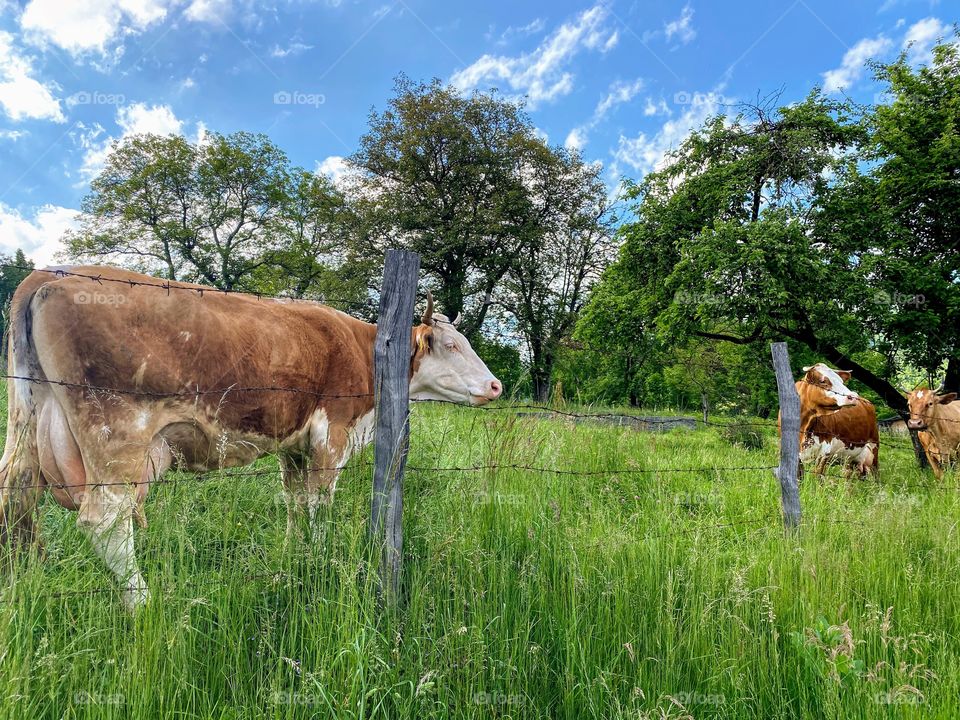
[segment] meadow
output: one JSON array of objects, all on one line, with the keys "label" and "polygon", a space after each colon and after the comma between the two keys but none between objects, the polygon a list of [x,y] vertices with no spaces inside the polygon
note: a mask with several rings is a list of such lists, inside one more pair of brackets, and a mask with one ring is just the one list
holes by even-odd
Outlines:
[{"label": "meadow", "polygon": [[[322,541],[284,543],[286,514],[277,474],[193,479],[188,474],[151,489],[145,510],[150,528],[137,534],[138,555],[153,592],[149,606],[132,618],[121,609],[117,591],[75,525],[76,515],[45,501],[41,514],[46,557],[21,556],[7,564],[0,601],[0,717],[7,718],[690,718],[959,717],[960,713],[960,551],[957,477],[948,474],[940,484],[919,470],[903,437],[881,449],[881,480],[844,480],[837,472],[802,482],[803,525],[796,534],[784,535],[777,482],[768,468],[778,462],[775,430],[767,425],[752,450],[731,443],[719,426],[655,434],[561,419],[521,418],[514,412],[418,404],[412,410],[411,468],[406,479],[403,597],[397,610],[379,609],[366,535],[370,495],[370,448],[344,471]],[[572,471],[565,475],[509,465]],[[258,469],[276,469],[269,458]]]}]

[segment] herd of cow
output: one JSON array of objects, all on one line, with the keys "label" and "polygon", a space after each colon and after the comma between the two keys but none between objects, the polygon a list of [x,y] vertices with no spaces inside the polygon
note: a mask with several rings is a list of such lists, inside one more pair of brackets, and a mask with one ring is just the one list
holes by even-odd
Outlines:
[{"label": "herd of cow", "polygon": [[[319,507],[331,503],[338,476],[350,457],[371,440],[373,424],[373,348],[377,327],[320,304],[201,292],[203,286],[169,282],[165,291],[133,291],[135,286],[152,284],[152,278],[110,267],[69,267],[34,272],[18,286],[11,305],[8,345],[8,425],[0,472],[0,543],[35,543],[34,514],[44,490],[65,508],[79,511],[78,524],[99,556],[120,581],[124,605],[131,611],[145,602],[149,594],[135,557],[133,524],[147,525],[142,506],[149,487],[171,468],[209,470],[247,464],[267,454],[277,455],[287,502],[288,537],[304,518],[315,531]],[[801,461],[821,469],[832,460],[863,473],[878,471],[879,434],[874,406],[845,386],[851,374],[819,364],[807,369],[797,385],[801,400]],[[430,296],[420,324],[411,329],[410,392],[412,400],[436,400],[477,405],[497,399],[503,388],[450,319],[434,312]],[[911,427],[918,429],[937,476],[960,445],[960,405],[954,397],[922,390],[909,394]],[[118,290],[107,302],[89,302],[91,277]]]},{"label": "herd of cow", "polygon": [[[862,475],[879,473],[879,428],[874,405],[844,385],[851,377],[850,371],[834,370],[820,363],[803,369],[805,374],[796,384],[801,406],[800,429],[800,462],[822,474],[827,464],[834,462],[843,466],[848,474],[856,470]],[[918,437],[933,471],[938,479],[943,476],[944,467],[960,454],[960,403],[955,392],[943,393],[926,389],[916,389],[905,394],[910,413],[907,428],[919,431]]]}]

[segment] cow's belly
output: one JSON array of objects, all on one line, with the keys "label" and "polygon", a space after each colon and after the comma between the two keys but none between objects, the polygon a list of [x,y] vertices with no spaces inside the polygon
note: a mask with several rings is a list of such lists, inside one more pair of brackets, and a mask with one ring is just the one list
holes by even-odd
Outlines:
[{"label": "cow's belly", "polygon": [[844,464],[872,464],[876,444],[871,442],[859,447],[849,447],[837,438],[829,439],[815,438],[803,448],[800,454],[801,461],[805,464],[814,464],[818,462],[831,461],[840,462]]},{"label": "cow's belly", "polygon": [[156,435],[170,448],[174,467],[200,471],[240,466],[250,464],[260,457],[276,450],[278,442],[275,438],[239,431],[208,422],[199,422],[191,420],[177,420],[164,425]]}]

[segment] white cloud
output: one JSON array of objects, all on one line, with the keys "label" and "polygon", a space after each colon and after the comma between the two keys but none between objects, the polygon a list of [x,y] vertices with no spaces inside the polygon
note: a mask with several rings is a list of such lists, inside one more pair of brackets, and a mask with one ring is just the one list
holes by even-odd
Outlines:
[{"label": "white cloud", "polygon": [[626,165],[641,175],[664,168],[668,151],[676,149],[690,133],[694,129],[702,125],[707,119],[720,113],[729,100],[717,91],[693,94],[687,109],[677,118],[665,121],[658,131],[651,137],[644,132],[633,138],[620,136],[617,149],[613,153],[615,161],[614,169],[618,174],[621,170],[620,165]]},{"label": "white cloud", "polygon": [[18,249],[22,249],[28,258],[34,261],[39,268],[53,263],[56,254],[64,249],[61,239],[66,231],[77,227],[78,210],[52,205],[45,205],[35,210],[32,217],[26,217],[17,210],[0,203],[0,252],[12,255]]},{"label": "white cloud", "polygon": [[541,18],[537,18],[522,26],[508,26],[500,35],[496,43],[498,45],[505,45],[514,39],[525,37],[542,32],[545,26],[545,21]]},{"label": "white cloud", "polygon": [[[119,108],[117,112],[116,121],[121,130],[119,137],[107,137],[101,141],[97,140],[104,131],[102,127],[98,125],[81,135],[78,142],[85,151],[80,173],[85,182],[99,174],[111,150],[113,141],[138,134],[152,134],[165,135],[182,133],[184,123],[176,117],[171,108],[166,105],[158,105],[148,106],[144,103],[135,103]],[[202,141],[206,131],[205,126],[198,124],[198,141]]]},{"label": "white cloud", "polygon": [[951,31],[950,26],[934,17],[927,17],[911,25],[905,34],[902,46],[908,53],[909,60],[915,64],[929,63],[933,57],[932,49],[938,40],[947,37]]},{"label": "white cloud", "polygon": [[664,99],[662,98],[655,102],[652,98],[648,97],[647,96],[643,110],[644,116],[668,115],[672,114]]},{"label": "white cloud", "polygon": [[192,0],[184,14],[190,20],[198,22],[205,22],[209,23],[222,22],[223,18],[229,14],[231,10],[231,0]]},{"label": "white cloud", "polygon": [[683,7],[680,17],[664,25],[664,33],[669,42],[675,35],[681,43],[685,45],[694,39],[696,35],[696,31],[691,27],[694,10],[689,3]]},{"label": "white cloud", "polygon": [[610,11],[603,5],[597,5],[579,14],[574,20],[563,24],[543,40],[534,51],[514,57],[485,54],[469,66],[454,73],[450,80],[453,85],[463,90],[503,83],[510,89],[528,97],[531,109],[542,103],[551,101],[572,92],[574,76],[567,68],[575,56],[583,49],[606,51],[616,43],[615,34],[605,25]]},{"label": "white cloud", "polygon": [[285,47],[280,47],[279,45],[275,45],[271,52],[271,56],[277,58],[285,58],[292,55],[296,55],[311,49],[315,47],[298,41],[294,41]]},{"label": "white cloud", "polygon": [[164,19],[175,0],[93,0],[65,2],[61,0],[29,0],[20,18],[21,29],[31,38],[43,44],[49,42],[73,54],[95,51],[104,53],[108,45],[124,33],[142,31],[152,24]]},{"label": "white cloud", "polygon": [[834,93],[848,88],[860,78],[864,71],[866,61],[888,52],[893,45],[892,40],[882,35],[875,38],[865,38],[860,40],[844,54],[840,67],[828,71],[823,74],[823,90],[828,93]]},{"label": "white cloud", "polygon": [[58,99],[54,97],[50,88],[32,77],[33,69],[29,60],[17,52],[13,46],[13,35],[0,31],[0,107],[14,121],[29,119],[47,119],[59,122],[65,121]]},{"label": "white cloud", "polygon": [[586,143],[586,133],[582,127],[574,128],[568,133],[563,146],[569,150],[582,150]]},{"label": "white cloud", "polygon": [[589,131],[599,125],[614,108],[633,99],[642,88],[644,84],[643,79],[638,79],[630,83],[616,81],[610,85],[607,95],[597,104],[589,121],[582,125],[571,130],[566,139],[565,144],[566,148],[580,150],[586,145]]},{"label": "white cloud", "polygon": [[323,160],[317,163],[315,169],[315,174],[324,175],[330,179],[336,186],[346,179],[351,169],[342,156],[329,156]]},{"label": "white cloud", "polygon": [[16,141],[28,134],[24,131],[16,130],[8,130],[2,129],[0,132],[0,139],[7,140]]}]

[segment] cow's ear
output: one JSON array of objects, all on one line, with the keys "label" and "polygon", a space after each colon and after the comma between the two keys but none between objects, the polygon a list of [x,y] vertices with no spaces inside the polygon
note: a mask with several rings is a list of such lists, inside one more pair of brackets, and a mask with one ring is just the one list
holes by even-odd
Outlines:
[{"label": "cow's ear", "polygon": [[809,371],[813,369],[814,366],[806,366],[802,368],[802,370],[804,373],[808,373]]},{"label": "cow's ear", "polygon": [[941,404],[947,404],[953,402],[957,397],[957,392],[952,392],[938,397],[938,402]]},{"label": "cow's ear", "polygon": [[839,370],[839,369],[835,371],[839,377],[845,382],[849,381],[852,376],[852,372],[845,370]]}]

